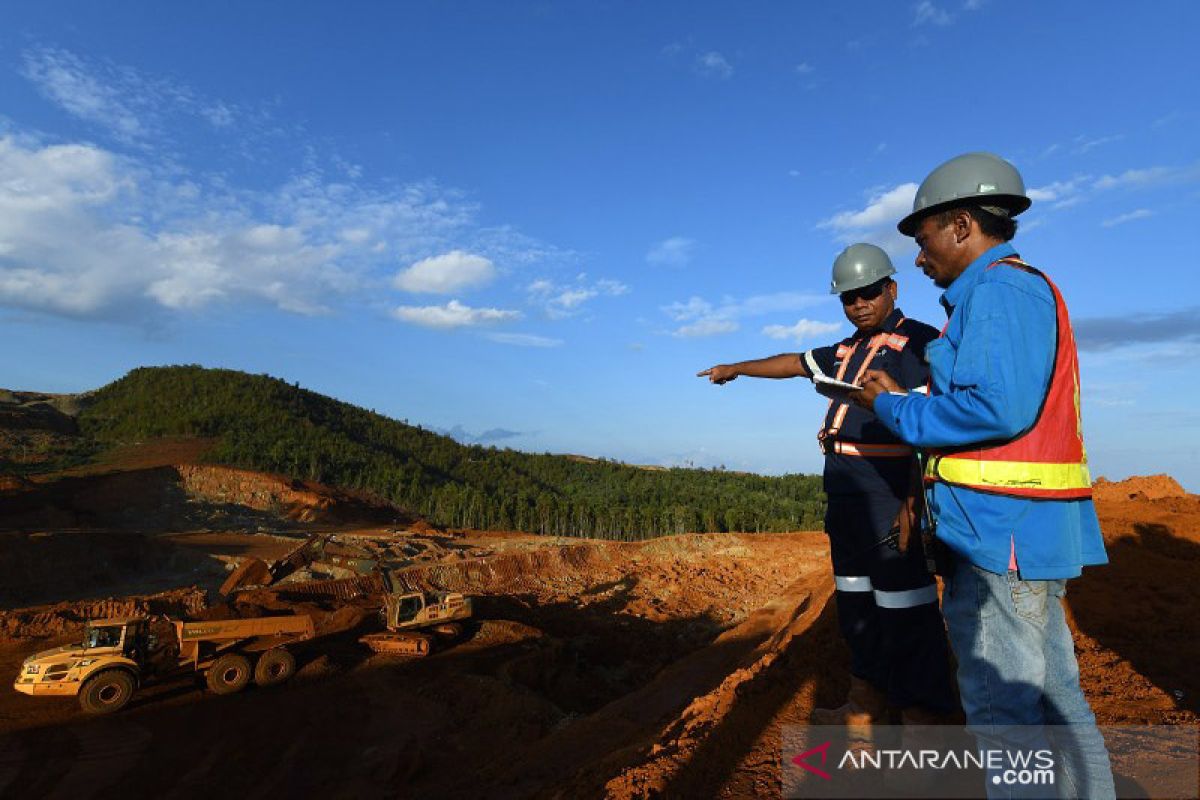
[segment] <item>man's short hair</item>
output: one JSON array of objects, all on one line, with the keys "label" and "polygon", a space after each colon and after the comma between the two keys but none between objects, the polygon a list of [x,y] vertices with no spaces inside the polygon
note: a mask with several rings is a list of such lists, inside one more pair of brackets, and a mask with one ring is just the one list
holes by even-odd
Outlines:
[{"label": "man's short hair", "polygon": [[1017,231],[1018,224],[1016,220],[1010,216],[993,213],[985,210],[981,205],[969,204],[948,209],[936,215],[939,227],[944,227],[952,222],[954,215],[961,211],[967,212],[978,224],[982,233],[988,237],[1007,242],[1013,239]]}]

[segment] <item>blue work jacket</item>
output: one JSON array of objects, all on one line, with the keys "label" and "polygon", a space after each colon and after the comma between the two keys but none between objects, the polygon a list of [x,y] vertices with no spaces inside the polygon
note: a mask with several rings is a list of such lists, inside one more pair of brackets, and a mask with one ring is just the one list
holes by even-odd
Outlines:
[{"label": "blue work jacket", "polygon": [[[902,439],[920,448],[952,447],[1011,438],[1029,428],[1036,419],[1052,373],[1056,342],[1056,310],[1052,293],[1042,277],[1011,267],[986,268],[997,259],[1017,254],[1007,242],[990,249],[973,262],[943,294],[940,301],[950,318],[943,337],[926,345],[932,380],[931,394],[882,394],[874,401],[878,418]],[[1023,579],[1058,579],[1078,576],[1083,566],[1108,562],[1094,506],[1091,500],[1052,500],[999,495],[935,482],[928,501],[937,523],[937,536],[959,556],[988,571],[1004,574],[1009,568],[1011,548]]]}]

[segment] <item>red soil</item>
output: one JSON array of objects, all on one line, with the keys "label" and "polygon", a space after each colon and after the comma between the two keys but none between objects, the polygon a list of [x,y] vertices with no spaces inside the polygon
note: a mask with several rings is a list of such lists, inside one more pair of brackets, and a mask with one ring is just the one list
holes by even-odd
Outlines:
[{"label": "red soil", "polygon": [[[359,634],[377,629],[374,597],[349,602],[255,590],[226,605],[201,607],[192,591],[9,611],[0,616],[0,676],[14,674],[21,657],[73,635],[82,617],[94,612],[171,603],[192,616],[312,613],[323,636],[300,654],[301,673],[287,686],[224,697],[205,695],[188,682],[147,687],[132,707],[110,718],[86,719],[70,701],[39,700],[0,691],[0,794],[19,785],[26,796],[75,793],[95,796],[314,795],[369,797],[777,797],[780,726],[804,723],[814,705],[837,702],[846,690],[846,653],[836,631],[826,543],[823,534],[679,536],[632,544],[465,532],[390,533],[375,527],[376,545],[422,551],[404,579],[412,588],[461,590],[475,597],[479,619],[463,642],[417,661],[373,655],[356,642]],[[1200,500],[1157,478],[1099,485],[1098,506],[1112,562],[1071,583],[1068,604],[1086,691],[1101,724],[1150,722],[1195,725],[1200,706],[1197,570],[1200,560]],[[194,553],[229,548],[231,534],[170,537]],[[274,480],[221,475],[208,487],[278,487]],[[284,544],[266,537],[247,536],[240,554],[273,552]]]}]

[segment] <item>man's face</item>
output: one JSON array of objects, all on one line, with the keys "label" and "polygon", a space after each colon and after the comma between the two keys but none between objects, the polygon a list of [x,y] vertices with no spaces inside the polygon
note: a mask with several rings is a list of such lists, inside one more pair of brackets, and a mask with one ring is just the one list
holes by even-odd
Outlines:
[{"label": "man's face", "polygon": [[[958,215],[948,223],[943,223],[941,215],[935,214],[922,220],[914,236],[919,252],[914,263],[940,288],[947,289],[971,262],[968,257],[964,262],[963,234],[969,231],[970,218],[964,215]],[[960,230],[964,225],[968,226],[966,231]]]},{"label": "man's face", "polygon": [[879,329],[894,309],[897,295],[897,284],[889,278],[862,288],[841,293],[840,297],[846,318],[860,331],[867,332]]}]

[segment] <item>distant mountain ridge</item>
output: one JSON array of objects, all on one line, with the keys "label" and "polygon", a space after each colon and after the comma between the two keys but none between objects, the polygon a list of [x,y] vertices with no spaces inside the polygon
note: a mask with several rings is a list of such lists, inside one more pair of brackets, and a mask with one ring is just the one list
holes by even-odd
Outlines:
[{"label": "distant mountain ridge", "polygon": [[[215,441],[202,460],[215,464],[266,471],[377,494],[445,526],[629,539],[689,531],[781,531],[819,528],[825,507],[819,477],[799,475],[771,477],[714,471],[675,469],[654,470],[573,456],[536,454],[458,443],[451,438],[316,393],[272,377],[197,366],[137,368],[115,382],[87,394],[72,420],[78,427],[76,461],[127,443],[162,437],[202,437]],[[0,469],[20,473],[23,469],[10,461]]]}]

